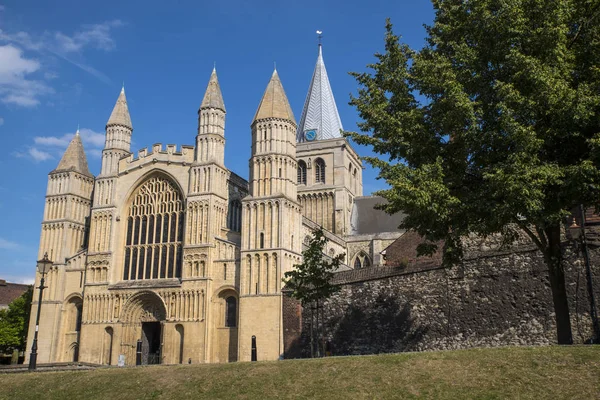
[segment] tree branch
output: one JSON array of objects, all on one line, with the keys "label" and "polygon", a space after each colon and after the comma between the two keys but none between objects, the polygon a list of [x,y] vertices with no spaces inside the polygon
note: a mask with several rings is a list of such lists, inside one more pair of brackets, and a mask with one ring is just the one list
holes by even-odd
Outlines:
[{"label": "tree branch", "polygon": [[[538,238],[534,232],[525,224],[522,222],[517,218],[515,218],[515,222],[516,221],[518,226],[529,236],[539,249],[543,252],[545,252],[546,248],[546,247],[542,242],[541,238]],[[543,241],[545,242],[545,238]]]},{"label": "tree branch", "polygon": [[579,37],[584,27],[585,27],[594,20],[596,16],[600,13],[600,4],[598,4],[595,9],[596,10],[592,10],[592,14],[588,20],[579,25],[579,26],[574,37],[567,47],[569,50]]}]

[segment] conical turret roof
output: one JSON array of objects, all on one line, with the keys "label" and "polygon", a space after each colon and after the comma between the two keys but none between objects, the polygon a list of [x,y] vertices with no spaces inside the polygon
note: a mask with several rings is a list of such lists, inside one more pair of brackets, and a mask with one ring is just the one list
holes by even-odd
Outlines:
[{"label": "conical turret roof", "polygon": [[296,122],[291,108],[278,74],[276,70],[274,71],[263,96],[253,120],[253,122],[262,119],[273,118],[277,118],[289,120],[295,124]]},{"label": "conical turret roof", "polygon": [[317,133],[316,139],[329,139],[342,137],[340,132],[343,128],[329,81],[322,55],[322,47],[319,43],[319,52],[316,64],[303,109],[297,132],[297,142],[305,142],[304,131],[316,129]]},{"label": "conical turret roof", "polygon": [[217,76],[216,69],[213,69],[203,100],[199,109],[212,108],[220,109],[225,112],[226,111],[220,87]]},{"label": "conical turret roof", "polygon": [[128,108],[124,87],[123,87],[107,123],[107,127],[113,125],[119,125],[127,127],[133,129]]},{"label": "conical turret roof", "polygon": [[79,130],[78,129],[75,135],[69,144],[57,167],[53,172],[61,172],[74,171],[89,176],[93,176],[89,170],[88,165]]}]

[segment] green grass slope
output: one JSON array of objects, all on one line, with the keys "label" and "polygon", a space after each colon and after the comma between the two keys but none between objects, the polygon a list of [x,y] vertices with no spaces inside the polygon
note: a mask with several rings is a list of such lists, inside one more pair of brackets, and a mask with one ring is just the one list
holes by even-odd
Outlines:
[{"label": "green grass slope", "polygon": [[207,365],[157,366],[130,368],[104,368],[88,371],[6,374],[0,375],[0,399],[174,399],[384,399],[407,398],[464,399],[600,399],[600,346],[481,349],[371,356],[337,357],[313,360],[292,360],[288,361]]}]

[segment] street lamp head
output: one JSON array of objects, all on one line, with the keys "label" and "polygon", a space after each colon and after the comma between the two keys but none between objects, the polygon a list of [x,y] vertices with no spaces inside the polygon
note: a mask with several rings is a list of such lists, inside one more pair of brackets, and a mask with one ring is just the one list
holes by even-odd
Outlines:
[{"label": "street lamp head", "polygon": [[43,276],[48,272],[50,268],[53,263],[50,259],[49,261],[47,251],[42,259],[37,261],[37,268],[39,273]]}]

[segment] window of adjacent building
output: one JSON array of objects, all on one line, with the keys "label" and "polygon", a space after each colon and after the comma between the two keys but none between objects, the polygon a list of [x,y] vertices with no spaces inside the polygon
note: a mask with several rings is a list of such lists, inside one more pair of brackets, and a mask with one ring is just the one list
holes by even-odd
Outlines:
[{"label": "window of adjacent building", "polygon": [[325,183],[325,163],[321,158],[317,158],[315,161],[315,182],[318,183]]},{"label": "window of adjacent building", "polygon": [[167,278],[180,278],[182,262],[182,243],[184,219],[184,212],[182,195],[172,182],[162,176],[154,176],[143,183],[132,195],[127,222],[123,279],[128,280],[160,279]]},{"label": "window of adjacent building", "polygon": [[229,202],[227,222],[227,227],[232,230],[237,232],[241,231],[241,223],[242,207],[241,202],[237,199],[236,199]]},{"label": "window of adjacent building", "polygon": [[354,266],[354,269],[358,269],[371,267],[371,262],[369,256],[363,251],[360,252],[360,253],[356,255],[353,266]]},{"label": "window of adjacent building", "polygon": [[236,323],[237,303],[235,296],[230,296],[225,299],[226,306],[225,315],[225,327],[236,327]]},{"label": "window of adjacent building", "polygon": [[297,178],[298,184],[306,185],[307,181],[307,166],[305,162],[301,160],[301,161],[298,162],[298,176]]}]

